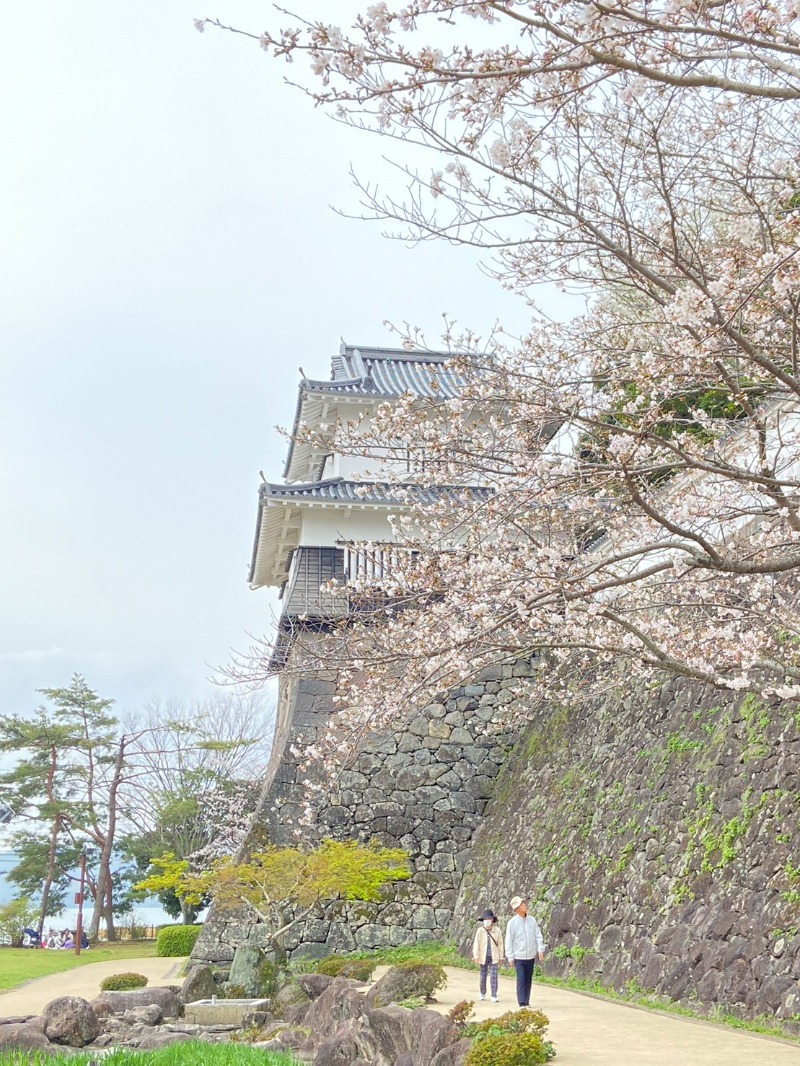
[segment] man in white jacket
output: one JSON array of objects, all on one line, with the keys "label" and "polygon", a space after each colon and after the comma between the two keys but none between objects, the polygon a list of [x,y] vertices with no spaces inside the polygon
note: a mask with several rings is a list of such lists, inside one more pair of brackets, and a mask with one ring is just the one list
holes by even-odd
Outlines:
[{"label": "man in white jacket", "polygon": [[514,913],[506,928],[505,941],[505,954],[509,963],[515,966],[517,981],[517,1000],[520,1007],[530,1006],[530,993],[536,958],[541,962],[544,958],[544,940],[538,923],[527,911],[527,900],[520,896],[514,896],[509,903]]}]

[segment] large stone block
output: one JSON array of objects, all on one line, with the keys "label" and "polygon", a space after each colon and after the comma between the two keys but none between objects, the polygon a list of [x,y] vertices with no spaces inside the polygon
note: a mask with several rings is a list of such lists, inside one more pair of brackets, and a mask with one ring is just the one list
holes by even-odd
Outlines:
[{"label": "large stone block", "polygon": [[100,1033],[100,1025],[97,1015],[85,999],[75,996],[64,996],[56,999],[47,1004],[42,1012],[44,1034],[50,1042],[78,1048],[93,1042]]}]

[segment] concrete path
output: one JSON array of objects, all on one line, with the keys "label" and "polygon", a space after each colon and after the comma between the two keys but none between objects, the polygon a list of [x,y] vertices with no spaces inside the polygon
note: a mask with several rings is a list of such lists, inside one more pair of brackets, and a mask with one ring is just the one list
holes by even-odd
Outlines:
[{"label": "concrete path", "polygon": [[[554,1066],[729,1066],[739,1063],[761,1066],[800,1066],[800,1045],[736,1031],[708,1023],[653,1012],[584,994],[558,989],[534,982],[531,1006],[544,1012],[550,1020],[549,1034],[558,1049]],[[65,995],[78,995],[91,1000],[98,994],[101,979],[120,971],[120,961],[90,964],[59,974],[37,979],[18,989],[0,994],[0,1017],[39,1013],[50,1000]],[[475,1018],[480,1021],[516,1008],[515,985],[512,979],[500,977],[498,1005],[479,1001],[477,973],[447,967],[448,983],[431,1008],[446,1014],[458,1001],[475,1000]],[[124,968],[147,976],[150,984],[175,983],[185,959],[146,958],[125,960]],[[375,971],[376,980],[387,968],[382,967]]]},{"label": "concrete path", "polygon": [[[800,1045],[729,1029],[709,1023],[654,1012],[588,995],[554,988],[534,981],[530,1007],[542,1010],[550,1020],[548,1035],[554,1042],[557,1054],[552,1066],[734,1066],[738,1063],[756,1066],[800,1066]],[[431,1008],[445,1014],[459,1001],[475,1000],[475,1019],[479,1021],[517,1008],[514,979],[499,977],[499,1004],[479,1001],[478,973],[447,968],[448,982],[446,989],[436,993],[437,1002]]]},{"label": "concrete path", "polygon": [[186,959],[150,957],[138,959],[127,959],[82,965],[73,969],[33,980],[16,989],[0,993],[0,1018],[29,1014],[37,1014],[52,1000],[61,996],[74,995],[90,1000],[100,993],[100,982],[106,977],[122,972],[135,972],[147,977],[149,985],[180,983],[179,972]]}]

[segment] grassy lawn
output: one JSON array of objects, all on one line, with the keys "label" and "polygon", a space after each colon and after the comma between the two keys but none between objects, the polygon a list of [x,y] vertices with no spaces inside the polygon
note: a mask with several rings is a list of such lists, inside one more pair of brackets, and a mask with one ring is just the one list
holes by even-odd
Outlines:
[{"label": "grassy lawn", "polygon": [[76,959],[74,951],[12,948],[0,947],[0,991],[12,989],[30,980],[71,969],[77,966],[94,963],[156,956],[156,940],[137,940],[106,944],[94,945],[87,951],[83,951]]},{"label": "grassy lawn", "polygon": [[[140,1052],[118,1049],[102,1057],[103,1066],[300,1066],[289,1053],[266,1052],[239,1044],[225,1044],[215,1045],[193,1041],[178,1044],[159,1050]],[[97,1053],[66,1052],[55,1056],[33,1052],[0,1053],[0,1066],[84,1066],[97,1060]]]}]

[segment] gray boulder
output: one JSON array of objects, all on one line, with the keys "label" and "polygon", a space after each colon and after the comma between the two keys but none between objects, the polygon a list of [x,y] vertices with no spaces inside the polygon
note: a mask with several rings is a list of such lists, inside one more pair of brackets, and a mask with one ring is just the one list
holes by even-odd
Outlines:
[{"label": "gray boulder", "polygon": [[244,994],[249,997],[257,997],[260,993],[260,986],[261,982],[260,969],[265,957],[261,950],[253,946],[243,945],[235,950],[228,981],[230,985],[237,986],[244,989]]},{"label": "gray boulder", "polygon": [[42,1013],[44,1021],[44,1034],[51,1042],[76,1047],[81,1047],[94,1041],[100,1032],[100,1025],[97,1017],[87,1000],[80,997],[67,996],[56,999],[47,1004]]},{"label": "gray boulder", "polygon": [[285,986],[278,991],[272,999],[271,1004],[271,1008],[277,1017],[286,1018],[286,1013],[287,1009],[295,1005],[301,1004],[307,1007],[309,1001],[309,997],[303,988],[299,983],[292,983]]},{"label": "gray boulder", "polygon": [[218,992],[218,985],[214,979],[212,966],[208,965],[194,965],[189,968],[178,995],[181,1004],[187,1003],[210,998]]},{"label": "gray boulder", "polygon": [[341,1026],[330,1039],[324,1040],[319,1046],[314,1061],[314,1066],[351,1066],[357,1059],[362,1058],[359,1037],[361,1026],[360,1019],[351,1018]]},{"label": "gray boulder", "polygon": [[435,1055],[431,1061],[431,1066],[464,1066],[465,1061],[473,1042],[470,1038],[464,1038],[455,1043],[444,1048]]},{"label": "gray boulder", "polygon": [[161,1007],[157,1004],[151,1004],[124,1011],[122,1016],[122,1020],[132,1025],[137,1025],[154,1026],[160,1023],[163,1019],[163,1013]]},{"label": "gray boulder", "polygon": [[407,1009],[395,1006],[390,1006],[368,1010],[366,1017],[369,1026],[385,1058],[394,1063],[402,1054],[412,1049],[412,1034],[411,1021],[413,1012]]},{"label": "gray boulder", "polygon": [[411,1012],[412,1049],[416,1066],[429,1066],[437,1056],[456,1042],[458,1038],[457,1030],[446,1017],[430,1010],[420,1009]]},{"label": "gray boulder", "polygon": [[304,991],[310,1000],[317,999],[333,981],[334,977],[322,974],[311,973],[307,974],[300,974],[297,978],[297,983]]},{"label": "gray boulder", "polygon": [[45,1053],[50,1052],[55,1053],[55,1049],[50,1042],[40,1027],[26,1023],[13,1022],[0,1025],[0,1054],[15,1051],[39,1051]]},{"label": "gray boulder", "polygon": [[164,1018],[178,1017],[180,1006],[177,995],[171,989],[162,987],[154,987],[127,991],[109,992],[102,992],[92,1003],[92,1008],[97,1013],[105,1012],[108,1007],[113,1014],[122,1014],[127,1010],[154,1004],[160,1006]]},{"label": "gray boulder", "polygon": [[281,1014],[283,1020],[292,1025],[297,1025],[304,1022],[310,1007],[310,1002],[300,1003],[292,1004],[282,1009]]},{"label": "gray boulder", "polygon": [[344,1022],[352,1018],[360,1018],[365,1008],[365,1000],[352,986],[348,979],[335,978],[317,999],[312,1002],[305,1019],[305,1026],[310,1030],[310,1039],[315,1042],[330,1038]]}]

